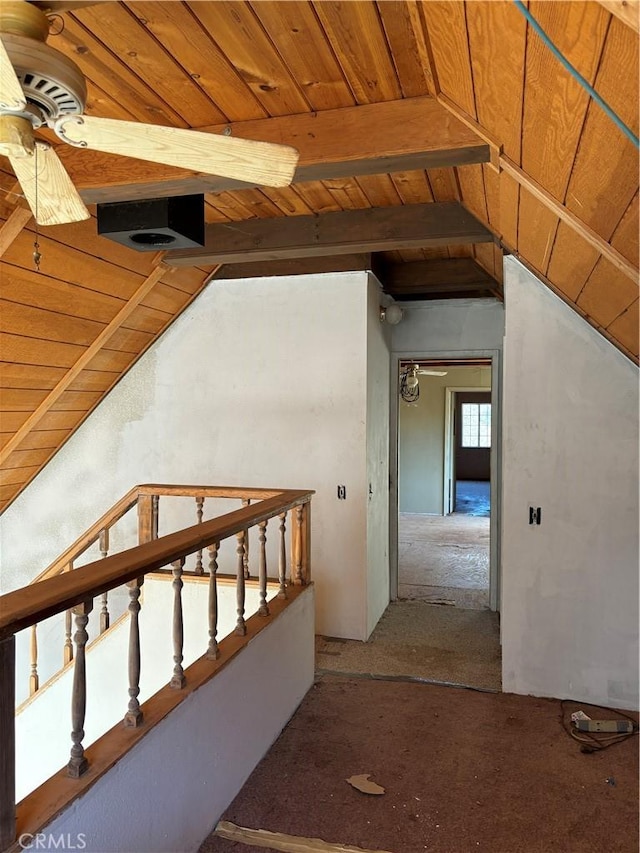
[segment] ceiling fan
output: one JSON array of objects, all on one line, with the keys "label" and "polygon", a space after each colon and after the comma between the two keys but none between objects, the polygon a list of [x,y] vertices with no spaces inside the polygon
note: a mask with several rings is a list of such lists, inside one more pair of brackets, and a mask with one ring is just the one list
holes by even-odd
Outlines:
[{"label": "ceiling fan", "polygon": [[407,372],[408,376],[415,378],[419,375],[424,375],[443,376],[447,375],[447,371],[438,370],[422,367],[419,364],[413,363],[404,367],[403,370]]},{"label": "ceiling fan", "polygon": [[448,371],[444,371],[422,368],[417,368],[417,375],[424,375],[443,376],[447,375]]},{"label": "ceiling fan", "polygon": [[54,147],[34,136],[34,132],[46,125],[63,141],[73,146],[175,166],[197,172],[231,178],[255,185],[282,187],[292,182],[299,152],[289,146],[182,129],[84,115],[87,92],[83,74],[73,61],[45,43],[49,32],[49,21],[43,9],[51,9],[52,3],[30,3],[25,0],[1,0],[0,5],[0,154],[7,156],[38,224],[49,225],[80,221],[90,215]]},{"label": "ceiling fan", "polygon": [[428,375],[441,377],[447,375],[447,371],[443,371],[426,368],[422,368],[419,364],[413,363],[403,366],[401,371],[400,380],[400,396],[406,402],[417,402],[420,392],[418,375]]}]

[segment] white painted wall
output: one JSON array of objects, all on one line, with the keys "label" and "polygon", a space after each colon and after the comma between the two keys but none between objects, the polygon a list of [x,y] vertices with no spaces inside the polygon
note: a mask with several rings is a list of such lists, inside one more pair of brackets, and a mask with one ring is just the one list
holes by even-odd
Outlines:
[{"label": "white painted wall", "polygon": [[369,283],[367,323],[367,401],[366,412],[367,518],[367,617],[365,637],[369,637],[389,602],[389,422],[390,326],[380,321],[381,290],[377,279],[371,275]]},{"label": "white painted wall", "polygon": [[[505,258],[506,329],[504,363],[502,607],[503,688],[518,693],[572,698],[613,707],[638,708],[638,369],[513,258]],[[528,506],[542,507],[542,526],[528,525]]]},{"label": "white painted wall", "polygon": [[[73,666],[66,668],[40,691],[21,706],[16,715],[16,802],[20,800],[64,766],[69,761]],[[130,619],[126,616],[88,647],[86,658],[87,698],[83,745],[85,749],[124,717],[129,702],[127,668]],[[172,620],[173,602],[172,577],[148,578],[143,586],[139,619],[141,651],[140,703],[144,702],[170,680],[173,670]],[[208,642],[208,580],[185,579],[183,591],[183,622],[184,626],[183,667],[187,667],[207,650]],[[218,641],[233,631],[236,621],[236,586],[218,583]],[[258,588],[246,585],[245,619],[257,611],[259,604]],[[90,639],[94,638],[99,616],[94,608],[88,628]],[[268,593],[269,600],[278,589],[275,585]]]},{"label": "white painted wall", "polygon": [[479,350],[501,349],[504,330],[504,306],[499,300],[492,298],[482,299],[465,299],[437,300],[403,303],[405,314],[403,321],[392,328],[392,352],[397,355],[415,356],[433,352],[465,352]]},{"label": "white painted wall", "polygon": [[[267,486],[316,489],[313,501],[312,572],[316,582],[317,624],[320,633],[366,640],[368,620],[367,507],[367,321],[372,283],[365,272],[213,282],[150,351],[146,353],[2,517],[2,592],[26,584],[135,483],[153,482]],[[347,501],[337,501],[336,485],[347,485]]]},{"label": "white painted wall", "polygon": [[80,799],[45,829],[55,839],[62,835],[75,841],[83,832],[86,853],[116,853],[121,850],[142,853],[194,853],[269,748],[312,685],[314,668],[313,587],[309,588],[274,621],[221,672],[182,703],[127,754]]},{"label": "white painted wall", "polygon": [[443,485],[445,442],[445,388],[465,388],[470,387],[491,388],[491,369],[487,367],[446,367],[446,376],[419,376],[420,395],[415,403],[399,402],[399,504],[401,512],[442,515],[444,511],[443,498]]}]

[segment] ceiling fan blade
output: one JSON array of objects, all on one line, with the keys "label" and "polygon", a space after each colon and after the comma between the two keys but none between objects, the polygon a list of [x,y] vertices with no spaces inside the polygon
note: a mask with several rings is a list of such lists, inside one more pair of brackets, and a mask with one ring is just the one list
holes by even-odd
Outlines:
[{"label": "ceiling fan blade", "polygon": [[72,12],[77,9],[89,6],[97,5],[102,0],[31,0],[32,4],[45,13],[52,13]]},{"label": "ceiling fan blade", "polygon": [[447,375],[447,371],[440,371],[425,369],[420,369],[416,372],[420,375],[444,376]]},{"label": "ceiling fan blade", "polygon": [[47,143],[36,141],[36,154],[29,157],[10,157],[10,162],[36,220],[41,226],[70,223],[88,219],[90,215],[57,154]]},{"label": "ceiling fan blade", "polygon": [[289,146],[206,133],[198,131],[86,116],[65,116],[55,122],[54,129],[63,141],[95,150],[184,168],[192,171],[230,178],[253,184],[280,187],[289,185],[292,181],[298,158],[297,150]]},{"label": "ceiling fan blade", "polygon": [[0,107],[9,110],[23,110],[26,106],[26,100],[21,85],[13,67],[11,60],[4,45],[0,39]]}]

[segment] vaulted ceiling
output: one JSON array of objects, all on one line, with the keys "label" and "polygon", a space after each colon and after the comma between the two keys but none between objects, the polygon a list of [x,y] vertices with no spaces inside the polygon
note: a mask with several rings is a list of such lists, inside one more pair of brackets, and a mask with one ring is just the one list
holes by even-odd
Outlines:
[{"label": "vaulted ceiling", "polygon": [[[501,295],[503,253],[512,253],[632,360],[638,357],[638,153],[631,141],[560,63],[512,2],[417,2],[413,0],[151,2],[52,2],[51,45],[74,59],[89,83],[86,114],[292,144],[301,152],[294,183],[285,189],[258,188],[128,158],[70,148],[47,132],[87,204],[205,192],[208,229],[205,249],[153,254],[136,252],[97,235],[94,206],[90,221],[36,230],[7,160],[0,158],[0,334],[0,512],[25,487],[123,374],[212,278],[336,269],[374,268],[395,298]],[[638,4],[629,2],[531,2],[525,5],[565,57],[634,132],[638,132]],[[37,269],[32,256],[37,241],[41,258]]]}]

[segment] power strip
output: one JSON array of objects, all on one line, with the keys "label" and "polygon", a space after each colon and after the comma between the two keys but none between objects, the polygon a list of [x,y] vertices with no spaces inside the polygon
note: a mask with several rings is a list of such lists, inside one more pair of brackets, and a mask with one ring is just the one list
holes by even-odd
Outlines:
[{"label": "power strip", "polygon": [[604,720],[578,719],[573,721],[574,725],[577,730],[595,733],[617,733],[622,734],[633,733],[634,727],[632,721],[620,720]]}]

